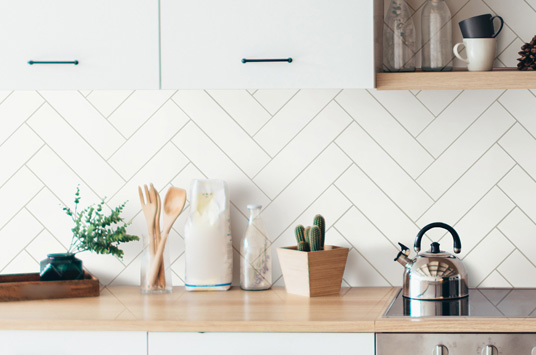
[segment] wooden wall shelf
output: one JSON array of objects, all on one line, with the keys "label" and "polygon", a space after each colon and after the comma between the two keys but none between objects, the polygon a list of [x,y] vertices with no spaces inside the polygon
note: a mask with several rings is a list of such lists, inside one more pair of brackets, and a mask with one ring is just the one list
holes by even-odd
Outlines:
[{"label": "wooden wall shelf", "polygon": [[425,72],[419,71],[415,72],[395,73],[376,73],[376,85],[378,90],[451,90],[474,89],[536,89],[536,71],[520,71],[515,68],[497,68],[492,71],[484,72],[470,72],[466,70],[455,70],[451,72]]}]

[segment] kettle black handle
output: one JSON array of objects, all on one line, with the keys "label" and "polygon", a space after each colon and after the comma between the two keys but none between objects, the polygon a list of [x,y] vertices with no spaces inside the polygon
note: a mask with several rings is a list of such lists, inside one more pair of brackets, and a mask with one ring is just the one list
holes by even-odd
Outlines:
[{"label": "kettle black handle", "polygon": [[422,238],[427,231],[433,228],[441,228],[445,229],[450,232],[453,238],[454,242],[454,253],[459,254],[461,251],[461,242],[458,233],[450,226],[444,223],[439,222],[435,222],[427,225],[418,232],[414,245],[415,252],[419,252],[421,249],[421,242]]}]

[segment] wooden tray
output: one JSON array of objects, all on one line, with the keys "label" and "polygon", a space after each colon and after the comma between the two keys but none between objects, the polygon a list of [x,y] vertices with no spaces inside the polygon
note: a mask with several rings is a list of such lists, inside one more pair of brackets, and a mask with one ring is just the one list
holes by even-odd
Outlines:
[{"label": "wooden tray", "polygon": [[94,297],[100,294],[99,280],[85,271],[83,280],[53,281],[40,281],[39,273],[21,274],[0,275],[0,302],[11,301],[51,299],[85,297]]}]

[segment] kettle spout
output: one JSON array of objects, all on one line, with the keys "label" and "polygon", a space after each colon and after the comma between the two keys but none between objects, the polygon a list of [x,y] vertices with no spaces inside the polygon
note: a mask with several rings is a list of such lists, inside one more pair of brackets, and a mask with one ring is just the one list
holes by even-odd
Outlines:
[{"label": "kettle spout", "polygon": [[399,262],[402,266],[406,267],[410,267],[413,263],[414,261],[411,259],[409,257],[410,252],[408,247],[400,243],[397,243],[400,245],[401,249],[397,256],[394,260],[395,261]]}]

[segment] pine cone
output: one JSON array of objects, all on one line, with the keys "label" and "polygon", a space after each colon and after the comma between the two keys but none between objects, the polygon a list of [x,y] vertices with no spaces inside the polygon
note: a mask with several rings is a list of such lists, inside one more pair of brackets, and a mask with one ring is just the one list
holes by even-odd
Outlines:
[{"label": "pine cone", "polygon": [[521,56],[518,60],[519,62],[517,66],[519,70],[536,70],[536,36],[534,36],[532,40],[528,43],[526,43],[521,47],[521,51],[517,53]]}]

